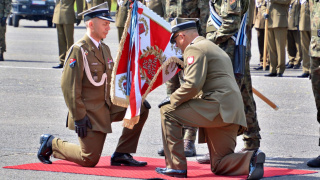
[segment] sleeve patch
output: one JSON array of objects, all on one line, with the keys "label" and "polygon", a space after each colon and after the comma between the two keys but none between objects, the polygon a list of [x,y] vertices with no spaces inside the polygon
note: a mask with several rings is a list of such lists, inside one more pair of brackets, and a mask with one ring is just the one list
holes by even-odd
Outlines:
[{"label": "sleeve patch", "polygon": [[189,65],[194,63],[194,56],[189,56],[187,59],[187,61]]},{"label": "sleeve patch", "polygon": [[76,61],[76,59],[71,58],[69,62],[69,65],[72,69],[75,65]]}]

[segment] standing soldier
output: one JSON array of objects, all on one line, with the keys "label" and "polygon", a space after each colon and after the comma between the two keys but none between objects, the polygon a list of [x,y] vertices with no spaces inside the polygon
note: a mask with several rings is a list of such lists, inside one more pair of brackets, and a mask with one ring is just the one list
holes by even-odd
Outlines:
[{"label": "standing soldier", "polygon": [[267,47],[269,56],[270,64],[270,73],[265,75],[269,77],[276,77],[274,76],[282,77],[285,70],[285,47],[287,38],[288,24],[288,10],[291,0],[283,0],[279,1],[275,0],[272,0],[267,3],[270,3],[269,9],[268,20],[268,45]]},{"label": "standing soldier", "polygon": [[299,24],[300,2],[297,2],[297,0],[291,0],[291,4],[290,2],[288,13],[289,11],[288,20],[288,24],[287,43],[287,49],[289,61],[286,68],[300,69],[302,59],[301,56],[301,47],[300,43]]},{"label": "standing soldier", "polygon": [[[259,50],[259,54],[260,64],[255,70],[262,70],[263,68],[263,55],[264,47],[265,29],[265,19],[263,15],[265,14],[266,10],[266,1],[264,0],[256,0],[256,13],[254,25],[255,28],[257,33],[258,46]],[[266,70],[269,70],[269,61],[267,57],[267,63]]]},{"label": "standing soldier", "polygon": [[4,61],[3,54],[5,51],[6,53],[6,44],[5,40],[6,26],[6,21],[11,9],[11,0],[0,0],[0,61]]},{"label": "standing soldier", "polygon": [[83,1],[81,0],[57,0],[56,3],[53,16],[53,21],[56,25],[57,32],[58,36],[59,56],[60,62],[57,66],[53,66],[53,68],[62,68],[64,64],[66,53],[69,48],[73,45],[74,41],[73,37],[74,33],[74,23],[76,23],[77,27],[80,23],[82,17],[75,16],[74,5],[75,1],[76,3],[77,9],[77,13],[79,13],[83,11]]},{"label": "standing soldier", "polygon": [[[215,23],[214,18],[209,18],[207,26],[207,38],[216,44],[224,50],[229,56],[234,65],[235,55],[234,56],[235,48],[235,41],[232,36],[237,33],[240,27],[241,20],[244,14],[248,8],[248,1],[243,0],[233,1],[226,0],[228,1],[218,0],[220,1],[214,1],[212,5],[216,13],[216,15],[215,19],[221,19],[221,26],[217,29],[214,24]],[[252,90],[252,85],[250,72],[251,44],[251,30],[253,22],[253,17],[255,5],[254,1],[250,0],[250,6],[248,15],[247,20],[247,33],[248,37],[245,64],[245,68],[244,75],[242,79],[237,76],[236,80],[240,89],[244,105],[244,111],[246,115],[246,119],[248,127],[246,131],[240,130],[239,133],[243,132],[243,136],[244,146],[243,150],[257,150],[260,146],[260,141],[261,137],[259,133],[260,129],[257,118],[256,109],[256,105],[253,97]],[[210,163],[209,154],[196,159],[199,163],[204,164]],[[228,22],[233,22],[231,26]],[[225,9],[221,7],[229,7]]]},{"label": "standing soldier", "polygon": [[300,1],[301,5],[300,14],[299,26],[301,42],[301,50],[303,62],[302,66],[303,68],[303,74],[297,77],[301,78],[305,78],[309,77],[310,73],[310,63],[309,48],[311,37],[310,19],[310,15],[309,4],[308,0],[302,0]]},{"label": "standing soldier", "polygon": [[[311,31],[311,35],[310,50],[311,62],[310,60],[311,73],[311,77],[312,87],[315,99],[317,111],[317,120],[320,124],[320,85],[319,87],[320,81],[320,1],[318,0],[309,0],[310,5],[310,9]],[[311,167],[320,167],[320,156],[316,157],[318,158],[311,159],[311,160],[307,162],[307,165]]]}]

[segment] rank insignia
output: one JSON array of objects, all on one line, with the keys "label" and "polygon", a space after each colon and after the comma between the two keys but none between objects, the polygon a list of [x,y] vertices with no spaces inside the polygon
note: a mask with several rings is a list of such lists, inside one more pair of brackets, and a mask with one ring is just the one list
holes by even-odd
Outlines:
[{"label": "rank insignia", "polygon": [[187,61],[189,65],[194,63],[194,56],[191,56],[187,58]]},{"label": "rank insignia", "polygon": [[71,58],[69,62],[69,65],[72,69],[75,65],[76,61],[76,59]]}]

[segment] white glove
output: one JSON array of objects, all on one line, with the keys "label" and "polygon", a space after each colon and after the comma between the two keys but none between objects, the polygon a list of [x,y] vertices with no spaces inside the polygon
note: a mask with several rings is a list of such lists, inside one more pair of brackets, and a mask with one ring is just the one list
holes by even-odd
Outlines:
[{"label": "white glove", "polygon": [[122,6],[124,2],[124,0],[117,0],[117,4],[120,6]]},{"label": "white glove", "polygon": [[87,3],[91,3],[91,0],[86,0]]}]

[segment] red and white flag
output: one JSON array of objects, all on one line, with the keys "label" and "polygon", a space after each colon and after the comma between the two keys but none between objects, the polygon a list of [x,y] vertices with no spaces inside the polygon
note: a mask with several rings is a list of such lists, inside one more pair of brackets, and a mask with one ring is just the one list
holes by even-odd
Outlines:
[{"label": "red and white flag", "polygon": [[183,66],[182,61],[177,58],[182,56],[180,50],[174,45],[170,43],[171,29],[170,24],[151,10],[139,2],[135,1],[128,17],[119,47],[112,76],[111,87],[111,99],[114,104],[128,108],[124,120],[124,127],[132,128],[138,122],[140,113],[141,104],[142,102],[150,92],[170,79],[179,71],[176,64],[177,63]]}]

